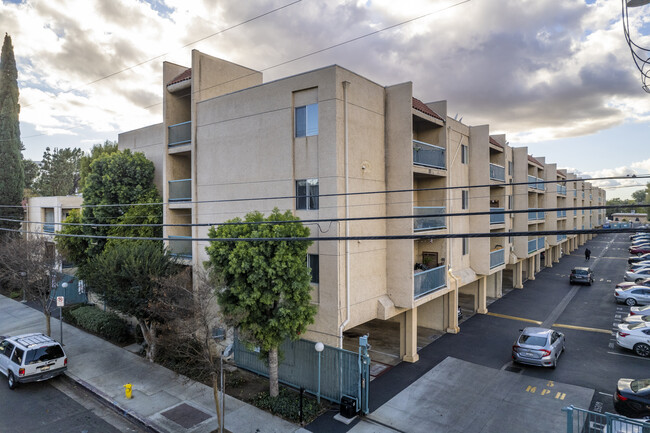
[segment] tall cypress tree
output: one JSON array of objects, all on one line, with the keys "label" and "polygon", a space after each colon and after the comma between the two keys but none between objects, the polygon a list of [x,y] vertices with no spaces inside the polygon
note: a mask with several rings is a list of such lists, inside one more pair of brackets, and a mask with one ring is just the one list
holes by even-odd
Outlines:
[{"label": "tall cypress tree", "polygon": [[[3,44],[0,59],[0,160],[2,167],[0,171],[0,205],[19,206],[17,207],[0,207],[0,215],[6,218],[23,220],[23,211],[21,207],[23,197],[24,181],[24,174],[22,162],[19,122],[19,93],[17,81],[17,71],[12,42],[10,36],[6,33]],[[21,223],[0,220],[0,228],[20,229]],[[0,229],[0,238],[12,233]]]}]

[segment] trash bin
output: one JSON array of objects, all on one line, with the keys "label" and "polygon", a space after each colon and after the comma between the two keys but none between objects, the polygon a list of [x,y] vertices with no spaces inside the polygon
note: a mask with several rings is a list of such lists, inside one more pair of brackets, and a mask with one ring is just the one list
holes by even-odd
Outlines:
[{"label": "trash bin", "polygon": [[341,400],[340,407],[340,415],[346,418],[352,418],[356,416],[357,412],[356,403],[356,399],[344,396]]}]

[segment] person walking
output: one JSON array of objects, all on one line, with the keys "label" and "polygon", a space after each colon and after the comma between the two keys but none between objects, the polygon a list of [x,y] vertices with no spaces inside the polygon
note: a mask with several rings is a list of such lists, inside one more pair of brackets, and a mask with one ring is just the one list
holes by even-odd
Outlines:
[{"label": "person walking", "polygon": [[588,248],[586,248],[585,253],[585,257],[587,262],[588,261],[590,260],[591,252]]}]

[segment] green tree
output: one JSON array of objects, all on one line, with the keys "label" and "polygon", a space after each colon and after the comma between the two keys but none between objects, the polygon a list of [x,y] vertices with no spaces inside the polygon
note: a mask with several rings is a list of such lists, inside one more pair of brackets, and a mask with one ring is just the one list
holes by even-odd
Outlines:
[{"label": "green tree", "polygon": [[616,206],[613,208],[608,208],[605,213],[610,220],[613,213],[629,213],[633,208],[625,205],[631,205],[635,204],[635,200],[624,200],[620,198],[614,198],[606,201],[606,206]]},{"label": "green tree", "polygon": [[[3,207],[0,214],[6,219],[23,219],[23,210],[21,206],[24,192],[24,174],[22,162],[19,120],[19,93],[17,81],[17,71],[12,42],[10,36],[6,33],[0,56],[0,159],[2,166],[0,170],[0,205],[8,205],[17,207]],[[0,221],[0,228],[16,230],[20,228],[21,222]],[[0,237],[7,236],[8,232],[3,229],[0,233]]]},{"label": "green tree", "polygon": [[82,150],[77,148],[54,149],[52,152],[48,146],[43,155],[40,171],[40,175],[34,183],[34,188],[36,193],[41,196],[59,196],[72,195],[78,192],[80,177],[80,160],[83,154]]},{"label": "green tree", "polygon": [[23,157],[22,162],[24,174],[24,186],[25,190],[33,190],[33,184],[36,179],[39,175],[40,171],[39,165],[35,162],[29,159],[24,159]]},{"label": "green tree", "polygon": [[148,360],[153,361],[156,350],[156,338],[159,325],[165,321],[167,316],[159,307],[161,303],[155,302],[156,296],[160,296],[161,281],[179,272],[181,268],[168,253],[161,248],[159,244],[149,241],[131,241],[127,243],[118,243],[106,248],[102,254],[95,257],[87,264],[84,279],[90,291],[94,292],[105,302],[107,306],[129,316],[133,316],[137,321],[147,345],[146,350],[146,356]]},{"label": "green tree", "polygon": [[[211,228],[208,235],[212,238],[267,238],[284,237],[297,239],[292,241],[211,241],[206,250],[209,257],[206,266],[224,282],[217,290],[217,297],[225,322],[239,329],[241,338],[250,345],[259,347],[268,357],[270,389],[271,398],[279,395],[278,376],[278,347],[288,338],[296,340],[314,320],[317,308],[311,304],[311,273],[306,264],[307,250],[312,241],[298,240],[309,236],[310,230],[299,222],[299,218],[292,215],[290,211],[282,213],[276,208],[266,219],[260,212],[252,212],[246,215],[243,221],[238,218],[228,221],[251,223],[238,225],[220,225],[217,229]],[[258,223],[274,221],[296,221],[289,223]]]},{"label": "green tree", "polygon": [[[57,248],[64,257],[71,262],[77,264],[82,264],[86,262],[87,258],[86,252],[92,239],[85,237],[83,227],[79,225],[64,225],[61,232],[70,235],[75,235],[80,237],[66,236],[60,236],[56,237]],[[81,215],[81,210],[77,209],[72,209],[64,221],[67,224],[79,224],[82,222]],[[79,277],[82,273],[81,267],[79,271]]]},{"label": "green tree", "polygon": [[83,191],[86,179],[89,176],[91,163],[103,156],[118,152],[118,148],[117,143],[109,140],[107,140],[102,144],[95,144],[88,155],[83,155],[80,159],[80,168],[79,191]]}]

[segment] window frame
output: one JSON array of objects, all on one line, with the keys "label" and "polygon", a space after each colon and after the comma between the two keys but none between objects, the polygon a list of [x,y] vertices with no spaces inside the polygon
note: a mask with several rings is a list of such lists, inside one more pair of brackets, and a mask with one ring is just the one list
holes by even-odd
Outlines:
[{"label": "window frame", "polygon": [[[307,179],[299,179],[295,181],[296,210],[319,210],[319,178],[309,178]],[[300,183],[304,183],[304,194],[301,194],[300,188],[302,187]]]},{"label": "window frame", "polygon": [[461,191],[461,209],[463,210],[467,210],[469,207],[469,191],[464,189],[462,190]]},{"label": "window frame", "polygon": [[468,145],[462,144],[461,145],[461,164],[467,165],[469,162],[469,149]]},{"label": "window frame", "polygon": [[[320,276],[320,271],[319,254],[315,254],[307,253],[307,265],[310,270],[311,276],[310,284],[319,284]],[[316,265],[314,268],[314,262]]]},{"label": "window frame", "polygon": [[317,136],[319,132],[319,116],[318,103],[296,106],[294,109],[294,137],[296,138],[313,136]]}]

